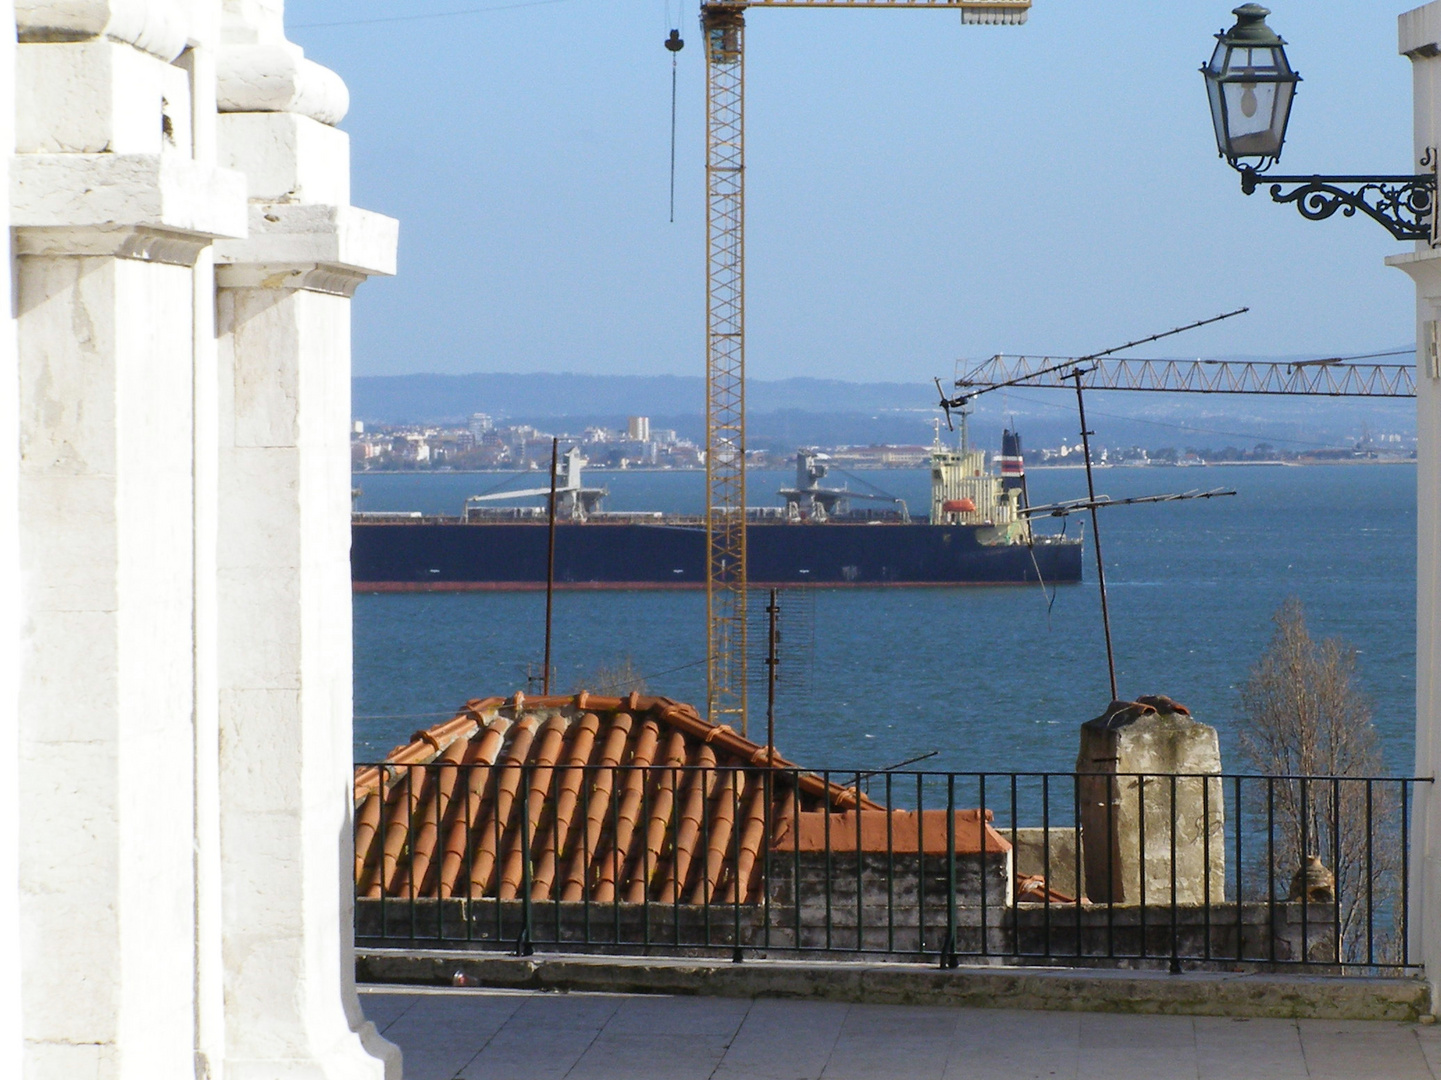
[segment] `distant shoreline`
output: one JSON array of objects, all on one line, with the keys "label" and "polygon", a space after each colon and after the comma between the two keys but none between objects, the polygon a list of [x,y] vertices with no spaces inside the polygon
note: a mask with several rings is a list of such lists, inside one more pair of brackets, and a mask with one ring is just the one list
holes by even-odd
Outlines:
[{"label": "distant shoreline", "polygon": [[[1094,469],[1175,469],[1221,467],[1279,467],[1416,465],[1416,458],[1382,458],[1378,459],[1286,460],[1202,462],[1186,465],[1156,462],[1148,463],[1093,463]],[[352,477],[405,475],[426,476],[449,475],[547,475],[546,469],[375,469],[352,472]],[[704,468],[659,468],[653,467],[599,468],[588,469],[592,473],[705,473]],[[850,471],[879,472],[924,469],[926,465],[910,466],[847,466]],[[1081,470],[1084,464],[1060,464],[1026,465],[1027,471]],[[782,471],[791,467],[787,465],[769,467],[764,471]]]}]

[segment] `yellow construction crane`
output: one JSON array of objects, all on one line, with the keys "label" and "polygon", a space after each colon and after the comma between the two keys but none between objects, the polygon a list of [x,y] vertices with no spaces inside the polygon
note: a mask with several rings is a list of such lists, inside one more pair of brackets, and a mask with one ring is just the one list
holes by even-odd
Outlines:
[{"label": "yellow construction crane", "polygon": [[707,399],[706,464],[708,716],[717,723],[733,716],[746,729],[747,613],[744,343],[744,43],[746,8],[824,8],[947,9],[959,12],[964,23],[980,25],[1018,25],[1025,22],[1032,0],[701,0],[701,17],[707,72]]}]

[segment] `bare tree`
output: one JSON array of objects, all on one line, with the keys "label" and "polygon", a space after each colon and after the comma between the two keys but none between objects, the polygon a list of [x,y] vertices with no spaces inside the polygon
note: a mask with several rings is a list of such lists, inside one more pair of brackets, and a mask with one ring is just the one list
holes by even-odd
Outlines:
[{"label": "bare tree", "polygon": [[[1239,746],[1256,770],[1273,779],[1260,789],[1258,810],[1275,823],[1271,877],[1292,899],[1329,902],[1332,891],[1337,905],[1341,934],[1336,961],[1363,964],[1374,947],[1377,961],[1396,945],[1394,931],[1383,942],[1366,930],[1399,917],[1401,832],[1395,819],[1399,790],[1394,782],[1370,783],[1365,779],[1383,776],[1383,761],[1369,701],[1356,682],[1356,650],[1339,639],[1314,640],[1308,631],[1299,599],[1287,599],[1273,616],[1276,630],[1241,690],[1243,709]],[[1335,875],[1333,885],[1311,859],[1314,855]]]}]

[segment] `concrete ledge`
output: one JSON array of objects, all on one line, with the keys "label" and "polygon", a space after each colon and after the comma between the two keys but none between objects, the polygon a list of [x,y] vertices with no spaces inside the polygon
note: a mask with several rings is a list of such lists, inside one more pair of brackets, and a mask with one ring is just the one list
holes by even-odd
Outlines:
[{"label": "concrete ledge", "polygon": [[1372,978],[1213,973],[1170,973],[1033,967],[964,967],[948,970],[914,964],[749,960],[740,964],[706,960],[552,955],[526,958],[462,951],[364,950],[357,955],[358,982],[397,985],[453,986],[461,974],[465,985],[491,988],[741,997],[780,997],[868,1003],[1153,1014],[1363,1020],[1415,1021],[1432,1010],[1427,984],[1419,977]]}]

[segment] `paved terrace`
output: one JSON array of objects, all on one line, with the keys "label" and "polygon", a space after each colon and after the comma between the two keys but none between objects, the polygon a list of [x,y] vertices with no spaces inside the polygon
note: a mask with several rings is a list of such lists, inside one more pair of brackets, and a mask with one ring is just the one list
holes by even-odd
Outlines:
[{"label": "paved terrace", "polygon": [[405,1053],[405,1080],[893,1080],[1092,1080],[1301,1080],[1430,1080],[1441,1077],[1441,1029],[1397,1022],[1128,1015],[852,1004],[838,1002],[458,989],[366,988],[361,995],[367,1014]]}]

